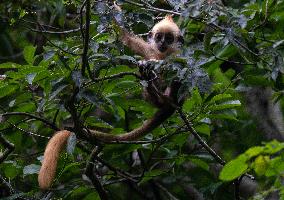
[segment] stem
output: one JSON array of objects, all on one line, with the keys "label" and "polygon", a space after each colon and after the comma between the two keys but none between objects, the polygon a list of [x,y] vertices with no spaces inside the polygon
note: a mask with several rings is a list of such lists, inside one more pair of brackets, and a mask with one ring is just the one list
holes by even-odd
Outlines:
[{"label": "stem", "polygon": [[82,57],[82,67],[81,72],[84,77],[85,73],[85,70],[86,68],[89,69],[88,57],[89,41],[89,36],[90,20],[90,0],[86,0],[85,2],[86,8],[86,13],[85,18],[86,16],[86,21],[85,34],[83,38],[84,43],[84,47]]}]

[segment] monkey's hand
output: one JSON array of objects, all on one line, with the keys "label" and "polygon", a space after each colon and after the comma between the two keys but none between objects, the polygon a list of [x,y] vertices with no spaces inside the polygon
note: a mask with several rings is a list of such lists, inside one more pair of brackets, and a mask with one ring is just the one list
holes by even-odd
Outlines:
[{"label": "monkey's hand", "polygon": [[151,81],[152,81],[158,78],[158,77],[155,71],[156,70],[156,66],[161,64],[161,61],[153,59],[149,59],[151,60],[142,60],[138,61],[138,65],[141,76],[144,80]]}]

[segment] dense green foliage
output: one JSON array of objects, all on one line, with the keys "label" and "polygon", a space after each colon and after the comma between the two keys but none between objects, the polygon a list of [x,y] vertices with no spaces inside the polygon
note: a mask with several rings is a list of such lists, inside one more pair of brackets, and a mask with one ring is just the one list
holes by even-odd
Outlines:
[{"label": "dense green foliage", "polygon": [[[89,161],[92,150],[97,147],[100,153],[91,161],[97,182],[106,190],[109,199],[212,199],[220,200],[241,199],[284,199],[284,124],[282,115],[284,95],[284,50],[284,0],[248,1],[194,1],[176,0],[118,1],[123,10],[123,17],[114,12],[112,1],[37,1],[22,0],[0,3],[0,174],[0,198],[7,199],[100,199],[103,195],[84,173]],[[142,98],[143,87],[148,83],[140,80],[133,74],[138,73],[137,63],[142,58],[135,55],[118,40],[117,28],[113,21],[114,17],[127,29],[143,37],[160,18],[167,14],[175,14],[174,19],[182,30],[185,42],[180,55],[170,57],[164,61],[154,64],[153,69],[158,73],[162,71],[166,85],[176,78],[183,84],[178,93],[180,99],[185,98],[181,113],[176,113],[160,126],[137,141],[105,143],[98,140],[88,140],[82,132],[85,128],[101,130],[115,134],[120,134],[138,127],[155,112],[156,108]],[[63,153],[59,162],[57,176],[50,191],[41,191],[38,186],[37,177],[44,149],[50,136],[59,128],[73,131],[77,135],[69,140],[67,146],[67,153]],[[203,147],[185,124],[189,121],[202,139],[218,153],[211,155],[209,150]],[[88,2],[90,2],[90,22],[87,17]],[[221,160],[216,159],[218,155],[228,163],[224,166]],[[181,117],[182,112],[186,114],[188,121]],[[85,27],[90,23],[90,31]]]}]

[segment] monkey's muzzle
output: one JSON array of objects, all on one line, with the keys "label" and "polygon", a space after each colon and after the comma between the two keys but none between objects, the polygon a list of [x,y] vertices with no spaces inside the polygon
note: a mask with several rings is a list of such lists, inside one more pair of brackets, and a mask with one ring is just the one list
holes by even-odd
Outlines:
[{"label": "monkey's muzzle", "polygon": [[162,43],[162,44],[158,46],[158,50],[163,53],[168,49],[168,46],[164,43]]}]

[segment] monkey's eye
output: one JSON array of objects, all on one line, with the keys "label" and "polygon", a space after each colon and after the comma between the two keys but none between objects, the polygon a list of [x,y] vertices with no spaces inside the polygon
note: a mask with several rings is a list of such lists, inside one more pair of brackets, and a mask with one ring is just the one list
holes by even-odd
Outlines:
[{"label": "monkey's eye", "polygon": [[155,38],[155,42],[160,42],[161,41],[163,37],[163,33],[156,33]]},{"label": "monkey's eye", "polygon": [[184,44],[184,40],[183,36],[179,36],[178,38],[178,42],[182,44]]},{"label": "monkey's eye", "polygon": [[166,33],[165,36],[165,42],[168,44],[172,44],[174,41],[174,35],[171,33]]}]

